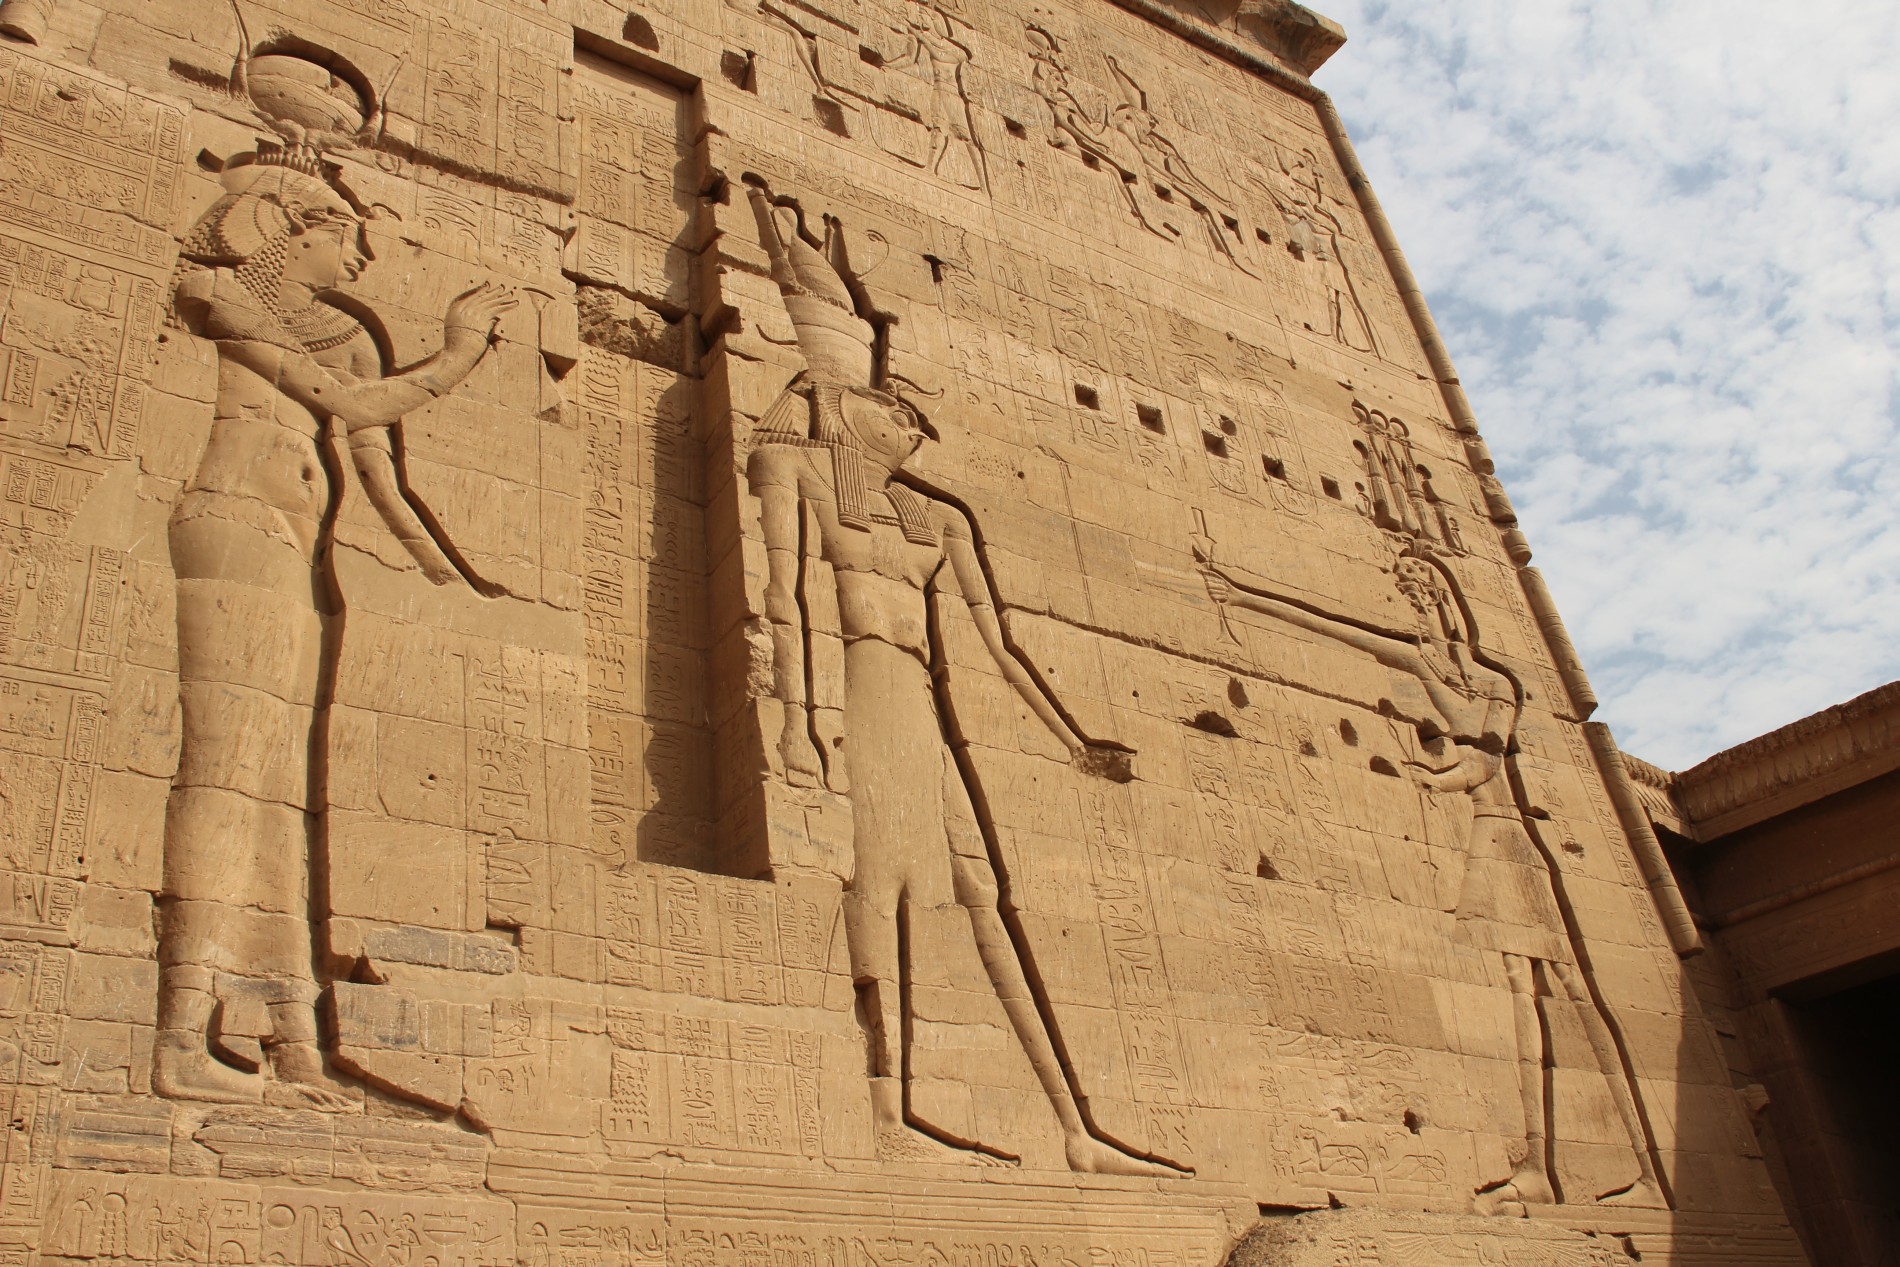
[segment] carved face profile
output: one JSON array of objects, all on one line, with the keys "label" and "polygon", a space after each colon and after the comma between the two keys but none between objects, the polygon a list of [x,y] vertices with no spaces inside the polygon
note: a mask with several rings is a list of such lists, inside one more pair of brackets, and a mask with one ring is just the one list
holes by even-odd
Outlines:
[{"label": "carved face profile", "polygon": [[839,402],[846,427],[860,449],[872,462],[894,472],[904,466],[918,451],[927,437],[923,424],[914,409],[887,393],[871,389],[844,392]]},{"label": "carved face profile", "polygon": [[291,226],[291,238],[281,282],[299,283],[316,292],[333,288],[358,277],[369,257],[362,240],[361,225],[352,217],[322,215]]},{"label": "carved face profile", "polygon": [[280,248],[292,234],[321,224],[344,225],[360,233],[361,217],[341,193],[320,177],[289,166],[261,162],[227,170],[224,181],[226,191],[198,221],[180,249],[188,260],[204,265],[238,267]]}]

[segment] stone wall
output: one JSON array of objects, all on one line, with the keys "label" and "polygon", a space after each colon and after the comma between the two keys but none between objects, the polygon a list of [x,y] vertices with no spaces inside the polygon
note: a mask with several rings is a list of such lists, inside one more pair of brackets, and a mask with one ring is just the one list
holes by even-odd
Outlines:
[{"label": "stone wall", "polygon": [[1338,29],[1285,2],[1207,13],[1102,1],[667,0],[639,9],[575,0],[7,0],[0,55],[0,822],[0,1071],[9,1099],[0,1260],[386,1267],[631,1267],[634,1263],[1212,1267],[1251,1232],[1247,1262],[1553,1262],[1802,1262],[1678,955],[1696,944],[1646,825],[1634,834],[1608,733],[1585,735],[1591,698],[1422,305],[1312,71]]}]

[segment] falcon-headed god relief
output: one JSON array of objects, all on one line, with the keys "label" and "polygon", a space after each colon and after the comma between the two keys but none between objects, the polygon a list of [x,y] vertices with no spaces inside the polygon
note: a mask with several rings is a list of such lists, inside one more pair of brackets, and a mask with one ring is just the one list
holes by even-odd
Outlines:
[{"label": "falcon-headed god relief", "polygon": [[[1067,1161],[1074,1171],[1159,1176],[1184,1174],[1186,1169],[1109,1137],[1096,1125],[1062,1058],[1056,1016],[1036,989],[1033,956],[990,833],[974,807],[983,801],[966,747],[958,741],[946,685],[932,670],[943,662],[940,604],[962,603],[999,671],[1085,775],[1127,781],[1131,751],[1085,737],[1006,642],[973,524],[960,508],[926,490],[906,466],[933,431],[881,367],[875,314],[849,266],[839,224],[827,217],[823,237],[810,232],[798,205],[748,176],[749,196],[806,366],[761,420],[748,466],[750,488],[759,501],[769,567],[766,612],[773,636],[773,689],[785,712],[779,748],[791,782],[848,789],[853,819],[853,870],[843,899],[848,948],[868,1044],[874,1126],[881,1156],[906,1160],[1010,1159],[991,1142],[956,1138],[912,1110],[907,1075],[908,909],[964,907],[985,970],[1062,1128]],[[808,686],[813,630],[802,602],[801,574],[809,554],[834,572],[843,645],[843,743],[822,743]],[[817,524],[816,541],[805,538],[808,513]]]},{"label": "falcon-headed god relief", "polygon": [[482,359],[513,297],[494,285],[477,286],[447,304],[439,352],[393,373],[361,319],[330,301],[370,261],[361,211],[325,163],[322,139],[365,125],[365,106],[329,66],[286,54],[249,59],[249,96],[285,141],[225,169],[223,192],[186,238],[173,299],[177,323],[215,344],[219,361],[215,413],[203,453],[170,518],[169,539],[176,578],[182,740],[179,767],[168,801],[159,924],[161,979],[153,1084],[161,1094],[229,1103],[275,1098],[333,1108],[350,1100],[353,1087],[328,1072],[314,1012],[320,989],[312,931],[313,909],[321,895],[322,748],[343,605],[332,558],[337,511],[350,479],[434,585],[479,585],[403,480],[394,429],[404,416],[454,389]]},{"label": "falcon-headed god relief", "polygon": [[1387,630],[1285,595],[1214,560],[1212,542],[1202,538],[1194,546],[1210,595],[1221,608],[1250,611],[1360,651],[1388,669],[1417,679],[1436,715],[1416,720],[1425,760],[1407,762],[1407,774],[1428,793],[1467,796],[1473,813],[1455,916],[1460,937],[1500,956],[1511,994],[1524,1130],[1512,1154],[1513,1174],[1480,1188],[1473,1203],[1481,1212],[1522,1213],[1525,1205],[1557,1202],[1550,1166],[1550,1121],[1553,1063],[1543,1012],[1559,1000],[1569,1003],[1583,1025],[1630,1150],[1633,1178],[1613,1190],[1588,1194],[1597,1203],[1664,1208],[1668,1203],[1658,1179],[1652,1143],[1607,1009],[1585,977],[1558,898],[1559,876],[1531,833],[1511,785],[1524,695],[1516,679],[1479,645],[1475,624],[1444,562],[1423,542],[1408,547],[1392,568],[1396,585],[1416,618],[1410,631]]}]

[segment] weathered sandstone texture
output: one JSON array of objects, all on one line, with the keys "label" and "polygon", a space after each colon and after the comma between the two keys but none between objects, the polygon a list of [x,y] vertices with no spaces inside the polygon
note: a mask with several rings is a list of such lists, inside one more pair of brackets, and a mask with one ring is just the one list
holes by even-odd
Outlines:
[{"label": "weathered sandstone texture", "polygon": [[7,1105],[0,1267],[89,1262],[319,1267],[1203,1267],[1245,1264],[1799,1264],[1802,1260],[1681,959],[1699,940],[1606,732],[1584,730],[1593,700],[1438,339],[1329,104],[1306,79],[1344,34],[1285,0],[1204,11],[1145,0],[237,0],[6,0],[0,20],[0,1070]]}]

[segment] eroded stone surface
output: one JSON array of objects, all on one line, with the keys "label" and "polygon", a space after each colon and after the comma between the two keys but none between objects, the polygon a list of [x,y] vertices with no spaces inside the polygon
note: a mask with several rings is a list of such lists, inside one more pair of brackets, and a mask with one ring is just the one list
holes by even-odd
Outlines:
[{"label": "eroded stone surface", "polygon": [[1213,1265],[1272,1209],[1321,1209],[1332,1262],[1475,1261],[1801,1262],[1677,951],[1693,949],[1599,767],[1608,739],[1582,729],[1593,701],[1485,452],[1401,286],[1335,118],[1304,79],[1338,32],[1295,5],[1184,17],[1105,4],[671,0],[635,11],[589,0],[9,1],[0,25],[0,603],[0,1073],[11,1110],[0,1231],[7,1262],[278,1263],[328,1267],[630,1267],[634,1263]]}]

